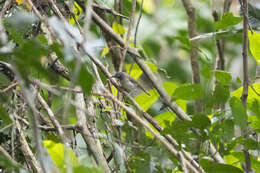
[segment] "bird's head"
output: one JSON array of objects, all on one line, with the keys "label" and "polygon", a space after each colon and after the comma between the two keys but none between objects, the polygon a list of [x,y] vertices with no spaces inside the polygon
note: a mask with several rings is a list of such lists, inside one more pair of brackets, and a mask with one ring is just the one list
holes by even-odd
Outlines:
[{"label": "bird's head", "polygon": [[125,75],[123,72],[118,72],[112,76],[112,78],[116,78],[120,80],[123,80]]}]

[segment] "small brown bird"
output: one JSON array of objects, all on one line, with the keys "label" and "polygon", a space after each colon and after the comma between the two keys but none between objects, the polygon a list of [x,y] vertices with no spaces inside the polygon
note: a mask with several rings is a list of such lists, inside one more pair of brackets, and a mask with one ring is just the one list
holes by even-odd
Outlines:
[{"label": "small brown bird", "polygon": [[123,72],[117,72],[116,74],[111,77],[114,78],[118,79],[120,83],[124,90],[125,90],[130,93],[134,92],[138,89],[140,89],[145,92],[149,97],[150,95],[136,80],[129,75]]}]

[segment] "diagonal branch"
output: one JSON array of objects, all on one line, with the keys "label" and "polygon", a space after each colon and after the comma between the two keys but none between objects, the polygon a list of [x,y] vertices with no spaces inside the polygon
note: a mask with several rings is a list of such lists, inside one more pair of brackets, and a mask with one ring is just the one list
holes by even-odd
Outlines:
[{"label": "diagonal branch", "polygon": [[[167,106],[182,120],[191,120],[191,119],[176,103],[172,102],[170,97],[167,93],[166,91],[158,81],[156,77],[148,66],[143,59],[141,59],[137,49],[134,48],[129,46],[128,51],[132,56],[134,60],[142,70],[151,82],[160,95],[162,100],[166,106]],[[112,28],[104,21],[94,12],[92,14],[93,19],[100,28],[105,32],[110,35],[110,37],[114,39],[121,47],[124,47],[124,40],[112,30]],[[212,144],[210,144],[210,148],[209,151],[211,155],[214,159],[215,160],[220,163],[224,163],[223,159]],[[100,62],[95,61],[98,63]]]}]

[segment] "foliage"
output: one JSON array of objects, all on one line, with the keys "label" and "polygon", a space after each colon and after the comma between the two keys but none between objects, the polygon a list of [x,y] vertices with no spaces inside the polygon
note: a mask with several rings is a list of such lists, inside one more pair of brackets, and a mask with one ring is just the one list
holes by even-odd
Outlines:
[{"label": "foliage", "polygon": [[[185,172],[188,167],[186,163],[191,157],[206,173],[224,172],[243,172],[245,159],[241,148],[248,149],[253,171],[259,172],[259,141],[254,137],[260,133],[260,85],[255,71],[260,61],[260,38],[257,28],[259,21],[259,10],[255,5],[249,4],[249,17],[254,32],[248,31],[249,41],[249,48],[253,58],[249,57],[249,79],[255,79],[255,83],[250,81],[246,108],[241,100],[243,94],[242,67],[240,69],[242,53],[241,48],[243,43],[240,26],[243,18],[235,15],[234,10],[221,15],[220,20],[213,22],[209,2],[201,0],[192,1],[196,11],[196,22],[199,35],[191,41],[187,27],[187,16],[180,2],[170,0],[156,1],[151,0],[137,1],[135,21],[130,38],[126,38],[131,12],[131,1],[122,1],[123,11],[120,12],[117,1],[94,1],[93,11],[88,9],[89,1],[36,1],[31,5],[29,1],[15,0],[6,10],[4,1],[0,2],[0,7],[5,10],[0,26],[0,170],[7,172],[34,172],[34,158],[40,169],[43,165],[48,172],[87,172],[158,173]],[[148,94],[141,91],[125,93],[119,82],[111,76],[117,72],[120,61],[124,59],[122,69],[147,90]],[[194,72],[190,66],[190,55],[193,50],[198,54],[198,60],[200,83],[194,83]],[[226,68],[222,69],[217,67],[217,58],[220,54],[218,44],[222,44]],[[108,29],[98,22],[95,15],[102,19]],[[136,25],[140,11],[143,13],[139,26]],[[201,108],[197,113],[195,107],[198,100]],[[174,151],[180,151],[185,156],[174,155]],[[241,131],[247,131],[246,135],[239,135]],[[129,39],[129,46],[122,45]],[[216,160],[216,154],[224,161]],[[216,152],[212,153],[211,147],[216,148]],[[216,36],[218,30],[225,31]],[[92,13],[92,17],[87,17],[88,13]],[[137,34],[135,28],[139,27]],[[125,57],[121,57],[125,51]],[[144,65],[140,65],[140,60]]]}]

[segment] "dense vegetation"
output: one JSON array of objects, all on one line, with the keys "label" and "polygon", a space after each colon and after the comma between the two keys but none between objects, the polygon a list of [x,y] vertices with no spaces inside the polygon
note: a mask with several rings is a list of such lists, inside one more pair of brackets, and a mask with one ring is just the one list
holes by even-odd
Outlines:
[{"label": "dense vegetation", "polygon": [[[260,24],[260,10],[256,1],[236,0],[131,0],[45,0],[0,0],[0,172],[23,172],[47,173],[51,172],[100,173],[124,172],[131,173],[170,173],[174,172],[221,173],[260,172],[259,137],[260,125],[260,35],[258,31]],[[115,78],[115,73],[124,71],[146,89],[147,93],[137,88],[126,89],[122,80]]]}]

